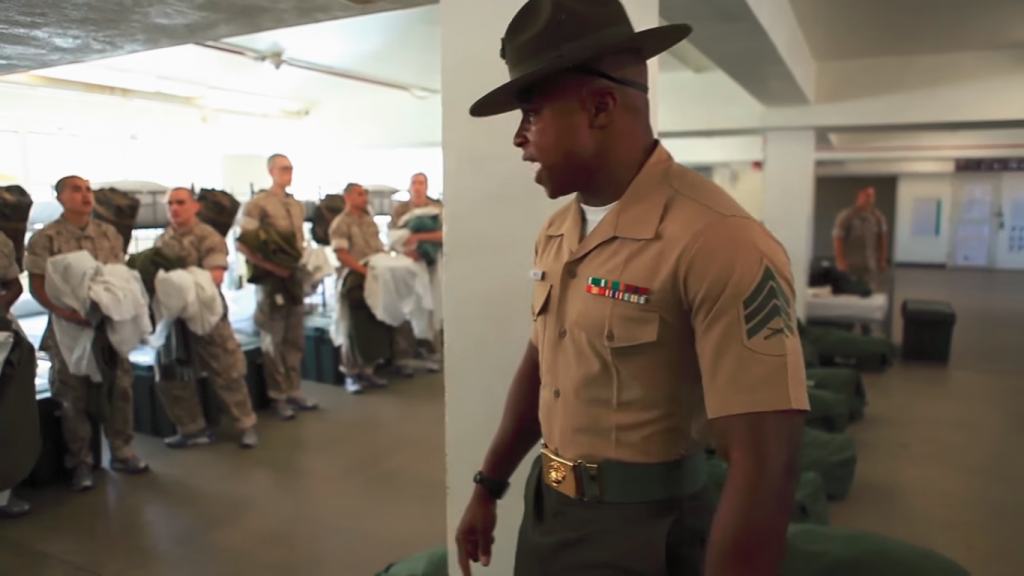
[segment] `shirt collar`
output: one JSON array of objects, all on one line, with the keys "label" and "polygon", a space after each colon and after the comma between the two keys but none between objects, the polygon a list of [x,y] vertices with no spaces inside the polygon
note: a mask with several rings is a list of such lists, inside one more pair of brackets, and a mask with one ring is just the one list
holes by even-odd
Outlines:
[{"label": "shirt collar", "polygon": [[[617,237],[641,240],[653,238],[661,221],[663,209],[667,200],[668,174],[674,163],[672,156],[659,142],[654,151],[621,198],[599,227],[604,232],[595,238],[596,243],[611,237]],[[574,243],[579,236],[582,226],[582,217],[578,199],[575,199],[576,209],[567,211],[559,218],[551,220],[547,228],[547,235],[552,236],[566,236]],[[590,244],[590,238],[595,236],[596,230],[588,236],[586,243]]]}]

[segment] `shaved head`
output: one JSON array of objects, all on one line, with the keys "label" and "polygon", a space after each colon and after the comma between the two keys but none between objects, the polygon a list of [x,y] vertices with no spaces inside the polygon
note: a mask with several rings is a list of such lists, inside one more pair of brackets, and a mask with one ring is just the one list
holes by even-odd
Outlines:
[{"label": "shaved head", "polygon": [[168,217],[172,225],[175,229],[191,227],[196,221],[199,208],[199,204],[193,191],[190,188],[178,187],[170,190],[165,196]]}]

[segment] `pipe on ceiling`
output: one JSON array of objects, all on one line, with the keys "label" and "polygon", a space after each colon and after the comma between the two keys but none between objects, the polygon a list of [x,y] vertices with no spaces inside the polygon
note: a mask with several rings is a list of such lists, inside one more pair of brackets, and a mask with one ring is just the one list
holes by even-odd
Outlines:
[{"label": "pipe on ceiling", "polygon": [[417,98],[424,98],[439,94],[440,91],[430,88],[393,82],[369,77],[319,64],[287,57],[280,53],[264,53],[245,47],[229,43],[216,41],[196,43],[197,46],[242,56],[257,62],[269,62],[279,69],[281,65],[288,65],[293,67],[379,87],[405,92]]}]

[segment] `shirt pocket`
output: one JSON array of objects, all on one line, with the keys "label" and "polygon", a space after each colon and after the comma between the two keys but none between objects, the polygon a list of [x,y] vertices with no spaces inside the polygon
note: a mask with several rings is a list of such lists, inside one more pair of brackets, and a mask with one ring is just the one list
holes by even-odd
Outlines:
[{"label": "shirt pocket", "polygon": [[634,347],[652,343],[657,341],[660,327],[660,314],[658,310],[645,307],[641,305],[624,303],[619,306],[613,307],[608,321],[604,339],[607,346],[613,349],[621,349]]}]

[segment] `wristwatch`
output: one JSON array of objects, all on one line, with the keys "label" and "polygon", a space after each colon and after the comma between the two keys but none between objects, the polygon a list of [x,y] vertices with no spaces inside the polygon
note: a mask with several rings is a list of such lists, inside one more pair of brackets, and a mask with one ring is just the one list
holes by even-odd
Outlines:
[{"label": "wristwatch", "polygon": [[500,500],[504,495],[509,487],[509,482],[486,477],[482,471],[478,471],[473,478],[474,483],[481,486],[490,497],[495,500]]}]

